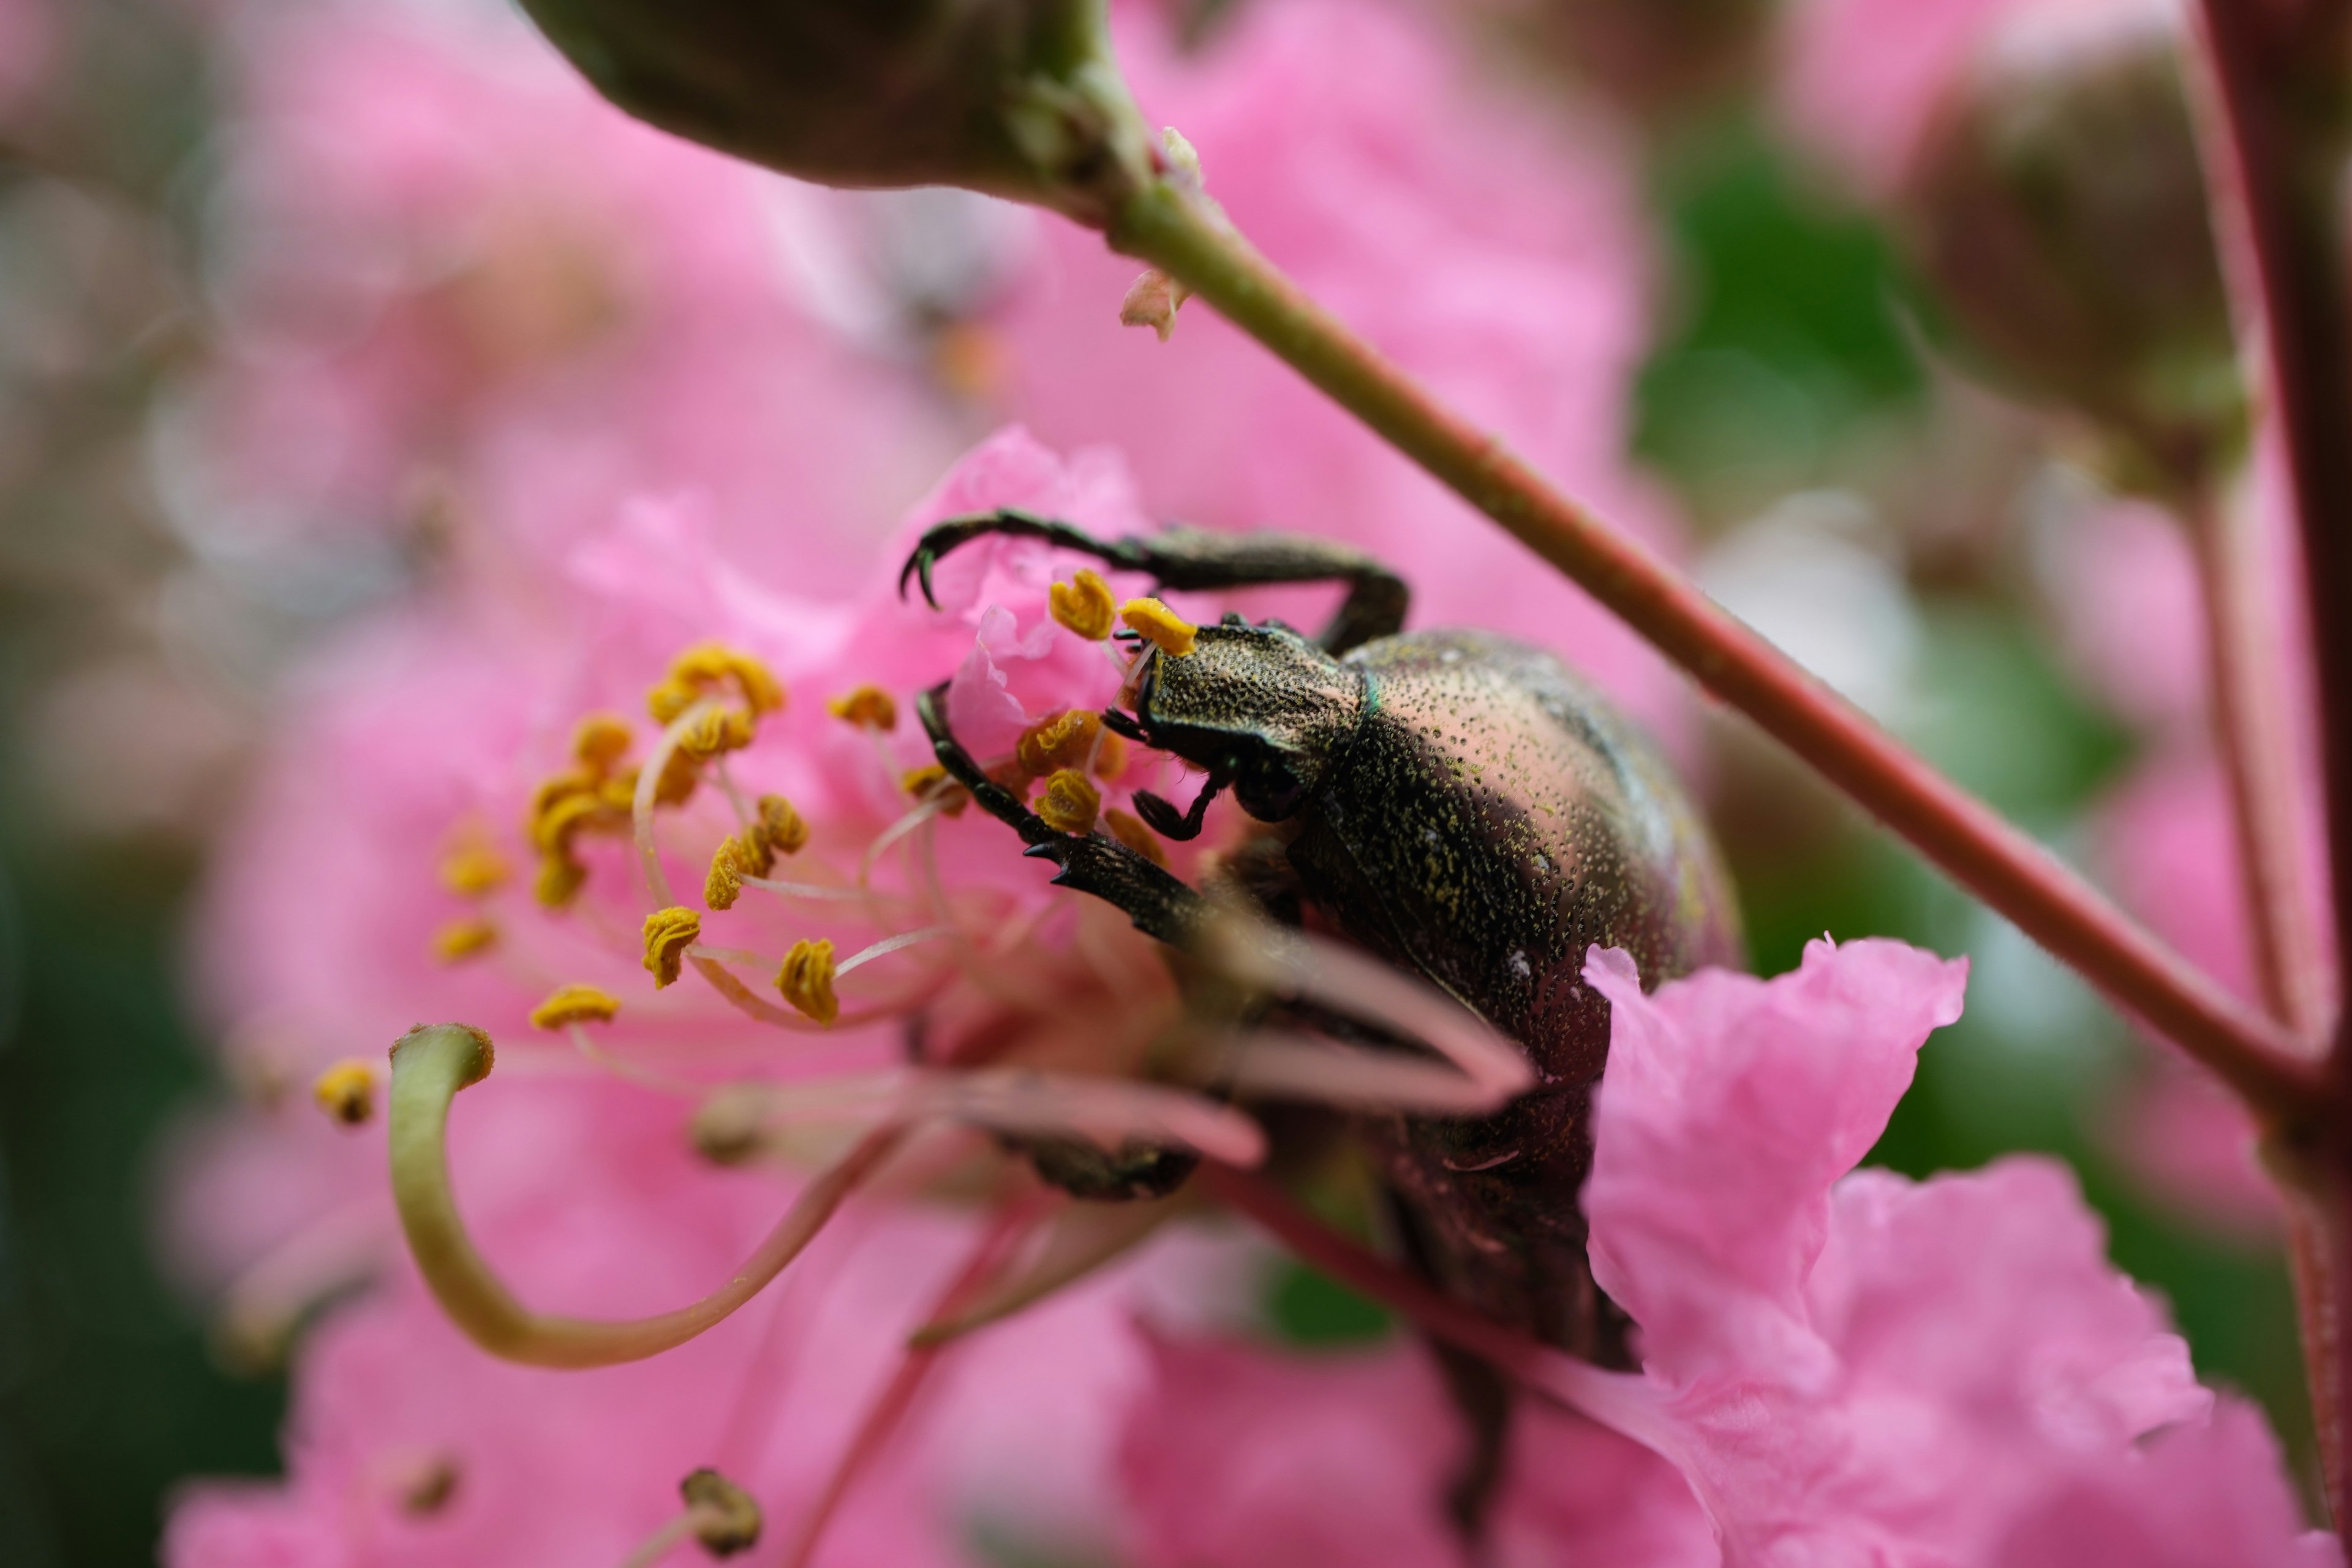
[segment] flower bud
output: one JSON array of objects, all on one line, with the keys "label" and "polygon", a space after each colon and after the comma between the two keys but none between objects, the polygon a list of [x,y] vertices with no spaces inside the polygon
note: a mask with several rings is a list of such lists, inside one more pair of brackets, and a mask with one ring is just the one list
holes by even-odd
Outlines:
[{"label": "flower bud", "polygon": [[812,182],[859,188],[955,185],[1053,207],[1099,226],[1153,167],[1149,135],[1110,58],[1100,0],[524,0],[524,9],[598,89],[625,110],[675,133]]},{"label": "flower bud", "polygon": [[1967,338],[2022,389],[2084,413],[2125,446],[2129,460],[2175,480],[2236,440],[2243,411],[2230,321],[2174,35],[2129,13],[2060,29],[2044,23],[2001,36],[1948,90],[1908,168],[1900,198],[1914,255]]}]

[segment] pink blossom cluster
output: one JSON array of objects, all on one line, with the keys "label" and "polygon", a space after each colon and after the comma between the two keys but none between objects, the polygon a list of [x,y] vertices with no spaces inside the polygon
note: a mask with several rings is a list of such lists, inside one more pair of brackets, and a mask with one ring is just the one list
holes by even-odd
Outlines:
[{"label": "pink blossom cluster", "polygon": [[[276,745],[221,856],[199,927],[199,979],[257,1103],[189,1134],[171,1190],[174,1247],[248,1341],[300,1335],[284,1483],[192,1489],[165,1547],[173,1566],[619,1562],[677,1510],[679,1477],[715,1465],[762,1504],[773,1562],[820,1516],[817,1563],[964,1563],[995,1551],[1175,1564],[1460,1562],[1442,1506],[1465,1433],[1417,1342],[1326,1358],[1277,1351],[1255,1331],[1263,1249],[1211,1215],[1174,1214],[1124,1259],[948,1349],[904,1421],[851,1473],[867,1412],[1022,1167],[996,1137],[956,1127],[920,1141],[850,1203],[766,1297],[679,1350],[638,1364],[558,1373],[494,1361],[446,1321],[398,1246],[379,1127],[337,1128],[299,1102],[310,1076],[425,1018],[465,1018],[497,1038],[498,1068],[452,1115],[453,1182],[471,1235],[524,1302],[593,1318],[664,1311],[721,1281],[858,1123],[787,1110],[714,1127],[712,1104],[747,1085],[772,1109],[882,1073],[1024,1070],[1073,1121],[1143,1116],[1129,1075],[1178,1002],[1160,955],[1114,910],[1054,889],[1005,828],[927,779],[913,699],[941,681],[957,731],[992,763],[1043,721],[1110,702],[1129,656],[1055,622],[1048,595],[1081,563],[1027,542],[983,541],[941,563],[938,610],[898,597],[896,567],[927,523],[1005,505],[1132,534],[1163,507],[1210,525],[1297,527],[1375,550],[1414,583],[1418,618],[1517,630],[1571,656],[1634,710],[1672,728],[1677,699],[1654,658],[1195,306],[1165,347],[1114,326],[1127,272],[1086,237],[965,203],[924,210],[981,242],[987,287],[929,296],[898,272],[907,207],[785,187],[629,126],[497,26],[331,10],[257,20],[224,295],[236,339],[166,435],[200,500],[238,528],[305,530],[399,511],[424,482],[454,498],[462,545],[427,591],[355,631],[288,696]],[[1710,973],[1645,995],[1622,955],[1595,954],[1586,978],[1616,1009],[1588,1209],[1601,1281],[1639,1325],[1640,1372],[1588,1374],[1572,1411],[1522,1398],[1485,1550],[1496,1563],[2318,1562],[2258,1415],[2200,1389],[2158,1308],[2105,1265],[2098,1228],[2060,1170],[2033,1161],[1918,1184],[1857,1171],[1931,1030],[1958,1015],[1959,969],[1896,944],[1856,942],[1769,982]],[[1577,127],[1465,86],[1449,37],[1421,16],[1327,0],[1280,0],[1187,53],[1156,9],[1123,10],[1121,48],[1147,105],[1192,138],[1220,201],[1307,286],[1550,469],[1667,534],[1664,515],[1622,468],[1622,383],[1640,350],[1644,268],[1628,194]],[[531,886],[533,793],[585,762],[582,721],[621,715],[638,768],[676,742],[645,703],[682,650],[714,644],[772,674],[787,696],[680,801],[572,844],[585,883],[554,909]],[[771,795],[790,801],[809,837],[724,909],[699,897],[712,859]],[[768,978],[792,943],[823,937],[843,954],[837,1025],[823,1029]],[[698,964],[667,987],[646,975],[639,922],[671,903],[698,911]],[[1182,774],[1139,751],[1085,759],[1107,813]],[[584,983],[621,999],[611,1024],[537,1031],[529,1015],[556,987]],[[992,435],[916,500],[946,447],[999,415],[1030,426]],[[1199,1142],[1249,1125],[1245,1107],[1192,1107]],[[1302,616],[1297,596],[1248,595],[1236,607]]]}]

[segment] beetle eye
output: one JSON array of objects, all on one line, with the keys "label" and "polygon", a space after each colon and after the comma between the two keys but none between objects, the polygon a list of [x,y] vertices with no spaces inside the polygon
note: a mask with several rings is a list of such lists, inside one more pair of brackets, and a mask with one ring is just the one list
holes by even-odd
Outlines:
[{"label": "beetle eye", "polygon": [[1271,822],[1285,819],[1297,811],[1307,791],[1307,782],[1301,778],[1288,757],[1269,752],[1245,761],[1234,780],[1234,796],[1246,813],[1258,820]]}]

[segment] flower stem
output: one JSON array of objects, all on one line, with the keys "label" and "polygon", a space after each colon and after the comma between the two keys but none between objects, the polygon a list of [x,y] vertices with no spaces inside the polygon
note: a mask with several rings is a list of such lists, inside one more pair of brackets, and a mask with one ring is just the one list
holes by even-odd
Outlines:
[{"label": "flower stem", "polygon": [[1229,227],[1163,180],[1149,185],[1124,205],[1108,232],[1111,247],[1156,266],[1206,300],[1374,431],[1598,598],[1720,699],[1745,714],[2030,936],[2222,1078],[2270,1120],[2283,1120],[2315,1099],[2320,1081],[2294,1033],[2242,1002],[2131,921],[2081,877],[1887,734],[1638,542],[1563,494],[1490,436],[1453,412],[1322,310]]},{"label": "flower stem", "polygon": [[[2352,281],[2347,281],[2341,184],[2352,100],[2343,65],[2352,36],[2352,5],[2344,0],[2299,0],[2255,6],[2240,0],[2201,0],[2199,126],[2243,331],[2260,334],[2273,418],[2284,449],[2304,563],[2316,681],[2338,976],[2352,969]],[[2325,1093],[2303,1120],[2271,1141],[2266,1152],[2288,1199],[2290,1248],[2326,1498],[2340,1530],[2352,1513],[2352,1038],[2336,1021]]]},{"label": "flower stem", "polygon": [[394,1046],[388,1121],[392,1185],[399,1216],[419,1270],[446,1314],[482,1349],[508,1360],[546,1367],[585,1368],[641,1360],[684,1343],[727,1317],[761,1290],[808,1245],[843,1202],[904,1141],[905,1128],[887,1124],[870,1133],[806,1186],[758,1248],[720,1288],[689,1306],[656,1316],[628,1321],[593,1321],[533,1313],[522,1307],[475,1247],[458,1215],[447,1172],[446,1136],[448,1113],[457,1092],[488,1076],[493,1056],[488,1038],[467,1026],[422,1026]]},{"label": "flower stem", "polygon": [[2271,1013],[2307,1039],[2322,1038],[2328,1023],[2329,963],[2306,883],[2304,819],[2288,704],[2293,695],[2257,520],[2247,507],[2227,505],[2202,484],[2181,506],[2199,559],[2207,631],[2210,703],[2215,747],[2224,764],[2253,954],[2263,996]]}]

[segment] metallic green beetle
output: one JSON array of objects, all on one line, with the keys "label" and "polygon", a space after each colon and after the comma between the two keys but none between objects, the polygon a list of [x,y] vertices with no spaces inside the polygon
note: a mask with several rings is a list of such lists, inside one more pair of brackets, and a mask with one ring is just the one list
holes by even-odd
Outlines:
[{"label": "metallic green beetle", "polygon": [[[1132,716],[1113,710],[1108,726],[1207,771],[1207,782],[1189,811],[1139,795],[1138,814],[1167,837],[1196,836],[1209,800],[1226,788],[1265,833],[1232,862],[1234,879],[1276,919],[1332,932],[1447,992],[1525,1050],[1538,1086],[1491,1116],[1359,1118],[1391,1190],[1400,1241],[1416,1265],[1453,1296],[1563,1347],[1608,1362],[1623,1356],[1622,1321],[1591,1281],[1578,1193],[1591,1161],[1590,1104],[1609,1046],[1609,1007],[1580,975],[1592,944],[1626,948],[1647,984],[1741,956],[1727,882],[1699,817],[1661,759],[1597,693],[1552,656],[1503,637],[1472,631],[1402,632],[1409,590],[1393,573],[1354,551],[1300,536],[1175,531],[1112,542],[1015,510],[941,522],[925,535],[903,572],[931,592],[931,566],[950,549],[989,533],[1037,538],[1186,591],[1336,579],[1349,591],[1319,638],[1235,616],[1201,630],[1192,654],[1152,659],[1135,689]],[[918,704],[942,765],[1075,888],[1114,902],[1146,933],[1182,946],[1210,911],[1207,897],[1109,837],[1057,833],[986,774],[950,732],[938,690]],[[1167,1190],[1190,1169],[1189,1158],[1144,1148],[1121,1170],[1072,1165],[1065,1151],[1038,1163],[1049,1178],[1096,1194]]]}]

